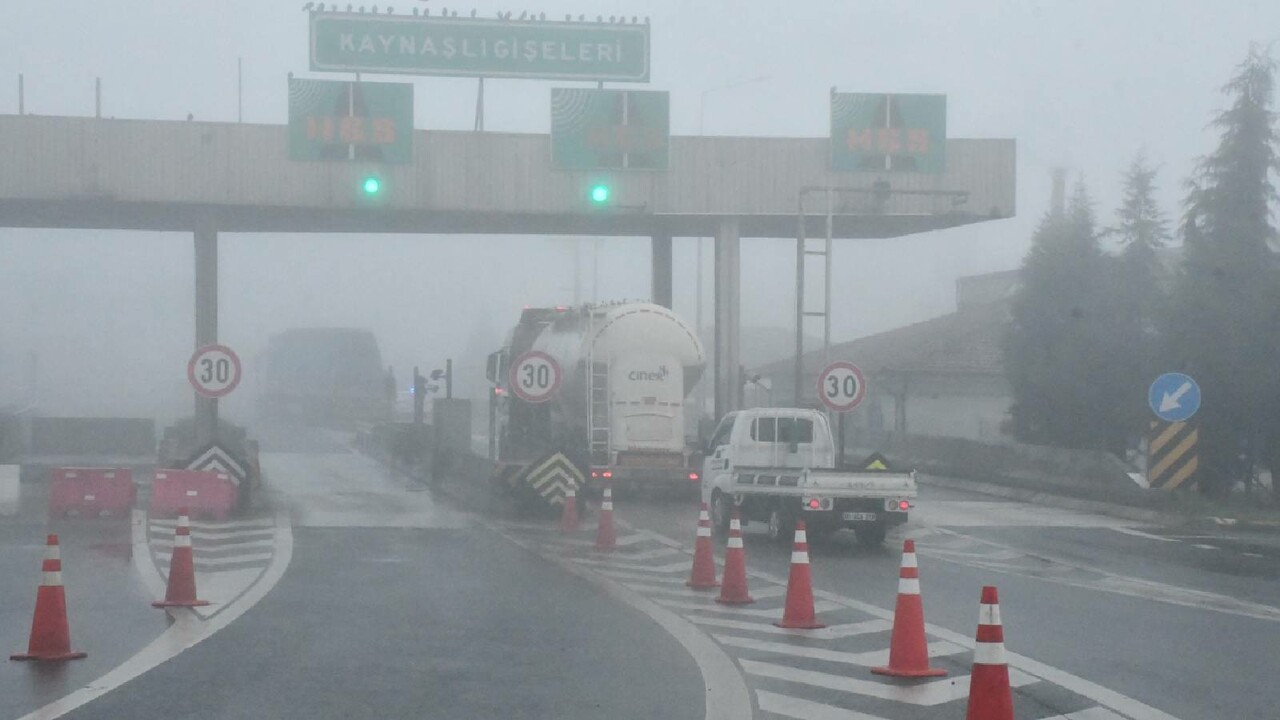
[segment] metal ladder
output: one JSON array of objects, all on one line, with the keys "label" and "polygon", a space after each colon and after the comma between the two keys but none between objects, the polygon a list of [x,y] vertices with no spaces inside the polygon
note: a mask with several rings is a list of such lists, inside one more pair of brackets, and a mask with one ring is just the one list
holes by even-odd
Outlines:
[{"label": "metal ladder", "polygon": [[611,422],[609,388],[609,363],[597,363],[595,359],[593,330],[589,320],[588,333],[591,338],[591,344],[587,359],[588,366],[587,373],[589,450],[591,465],[596,466],[606,466],[610,464],[611,436]]}]

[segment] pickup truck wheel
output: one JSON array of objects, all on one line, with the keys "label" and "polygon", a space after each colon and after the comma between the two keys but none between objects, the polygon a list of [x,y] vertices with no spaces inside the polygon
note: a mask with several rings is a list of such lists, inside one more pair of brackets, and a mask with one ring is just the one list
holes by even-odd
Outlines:
[{"label": "pickup truck wheel", "polygon": [[883,544],[886,534],[885,526],[881,524],[875,524],[871,525],[859,526],[854,528],[855,535],[859,544],[865,547],[872,548],[879,547]]},{"label": "pickup truck wheel", "polygon": [[727,537],[732,513],[731,505],[731,501],[727,495],[717,491],[712,497],[711,508],[711,517],[713,529],[719,537]]},{"label": "pickup truck wheel", "polygon": [[786,544],[794,541],[794,521],[790,515],[774,507],[770,512],[767,524],[767,534],[770,540],[779,544]]}]

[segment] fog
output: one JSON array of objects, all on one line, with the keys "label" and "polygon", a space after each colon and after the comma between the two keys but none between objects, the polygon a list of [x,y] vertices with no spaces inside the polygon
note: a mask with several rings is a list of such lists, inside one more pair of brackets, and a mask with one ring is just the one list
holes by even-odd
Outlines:
[{"label": "fog", "polygon": [[[1180,182],[1215,140],[1206,123],[1221,100],[1217,91],[1253,40],[1269,44],[1280,25],[1280,4],[1265,2],[871,2],[809,0],[801,5],[742,1],[547,2],[536,8],[551,16],[620,13],[652,18],[652,89],[670,90],[673,134],[826,137],[829,90],[947,93],[949,137],[1017,138],[1018,217],[914,237],[838,243],[835,259],[833,339],[849,339],[950,312],[956,277],[1017,267],[1049,198],[1049,169],[1060,165],[1087,179],[1105,223],[1119,198],[1119,172],[1140,148],[1160,167],[1161,204],[1172,213],[1181,197]],[[294,326],[349,326],[373,329],[403,386],[410,366],[436,367],[452,356],[468,382],[525,306],[595,299],[649,298],[649,244],[647,238],[586,238],[223,234],[220,243],[220,339],[251,359],[272,333]],[[189,234],[0,229],[0,404],[37,401],[47,413],[176,415],[190,408],[184,368],[193,343],[192,239]],[[243,59],[243,121],[286,123],[286,75],[325,77],[308,71],[306,16],[297,0],[241,0],[121,4],[66,0],[53,5],[6,3],[0,14],[0,112],[17,112],[16,75],[24,74],[28,114],[92,115],[94,77],[103,81],[103,113],[106,117],[236,121],[238,59]],[[744,239],[742,250],[742,316],[744,325],[791,327],[794,244],[784,240]],[[548,132],[550,87],[561,83],[512,80],[486,83],[486,128],[491,131]],[[475,96],[474,80],[395,77],[415,85],[415,123],[419,129],[471,129]],[[675,242],[675,309],[691,321],[695,313],[695,243],[682,237]],[[458,6],[488,16],[511,6],[484,1]],[[706,242],[705,317],[710,325],[711,254]],[[246,391],[226,403],[232,413],[250,400]]]}]

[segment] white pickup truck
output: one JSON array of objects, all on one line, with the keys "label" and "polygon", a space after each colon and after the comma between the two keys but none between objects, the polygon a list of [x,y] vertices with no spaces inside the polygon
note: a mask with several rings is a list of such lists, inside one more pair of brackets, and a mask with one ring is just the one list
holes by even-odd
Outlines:
[{"label": "white pickup truck", "polygon": [[853,530],[860,544],[874,547],[883,543],[887,527],[904,523],[917,492],[914,472],[846,471],[836,469],[834,445],[826,416],[814,410],[783,408],[760,408],[726,414],[709,442],[702,477],[702,500],[711,507],[714,528],[726,534],[732,508],[737,503],[744,521],[766,522],[769,536],[780,542],[791,542],[796,519],[804,519],[811,537],[825,537],[844,527]]}]

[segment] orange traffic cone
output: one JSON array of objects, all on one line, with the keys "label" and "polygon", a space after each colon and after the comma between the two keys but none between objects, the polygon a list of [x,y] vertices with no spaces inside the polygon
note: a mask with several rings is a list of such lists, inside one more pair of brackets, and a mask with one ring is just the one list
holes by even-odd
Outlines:
[{"label": "orange traffic cone", "polygon": [[871,668],[873,673],[899,677],[915,678],[945,676],[946,670],[929,667],[929,661],[920,588],[917,559],[913,540],[907,539],[904,543],[888,666]]},{"label": "orange traffic cone", "polygon": [[561,519],[560,529],[561,533],[567,534],[576,532],[579,528],[579,520],[577,510],[576,491],[570,488],[564,498],[564,506]]},{"label": "orange traffic cone", "polygon": [[685,585],[695,589],[708,589],[717,587],[716,573],[711,540],[711,526],[707,504],[702,503],[696,531],[695,544],[695,550],[690,578]]},{"label": "orange traffic cone", "polygon": [[611,489],[607,487],[603,490],[603,495],[595,545],[595,550],[610,552],[616,549],[616,534],[613,521],[613,506]]},{"label": "orange traffic cone", "polygon": [[56,533],[47,536],[46,555],[42,565],[43,579],[38,591],[27,653],[11,655],[10,660],[62,661],[84,658],[87,653],[71,651],[70,645],[65,593],[62,581],[59,541]]},{"label": "orange traffic cone", "polygon": [[805,524],[804,520],[798,520],[796,524],[792,557],[783,620],[774,624],[779,627],[795,629],[816,629],[826,627],[824,623],[818,622],[815,616]]},{"label": "orange traffic cone", "polygon": [[996,586],[987,586],[982,589],[979,625],[977,630],[966,720],[1010,720],[1014,718],[1008,669],[1003,640],[1003,633]]},{"label": "orange traffic cone", "polygon": [[731,517],[725,555],[723,581],[720,595],[717,599],[718,603],[734,605],[754,603],[754,599],[748,593],[745,565],[745,553],[743,545],[739,512],[735,507]]},{"label": "orange traffic cone", "polygon": [[187,508],[182,508],[178,518],[174,544],[170,561],[166,598],[162,601],[152,602],[152,607],[192,607],[209,605],[209,601],[197,600],[193,557]]}]

